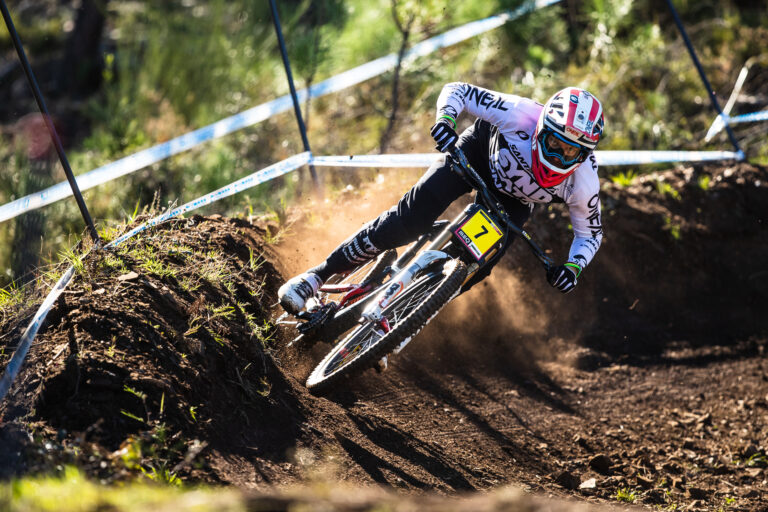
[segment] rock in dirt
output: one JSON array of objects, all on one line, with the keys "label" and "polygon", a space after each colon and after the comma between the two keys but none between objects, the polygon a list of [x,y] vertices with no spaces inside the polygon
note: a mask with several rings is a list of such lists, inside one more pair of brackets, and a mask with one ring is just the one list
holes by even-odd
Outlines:
[{"label": "rock in dirt", "polygon": [[601,474],[609,474],[612,463],[610,458],[604,454],[599,454],[589,460],[589,467]]},{"label": "rock in dirt", "polygon": [[137,279],[139,277],[138,273],[132,271],[118,277],[117,280],[120,281],[128,281]]},{"label": "rock in dirt", "polygon": [[591,478],[579,484],[579,489],[586,490],[591,490],[596,488],[597,487],[595,478]]},{"label": "rock in dirt", "polygon": [[574,490],[579,488],[580,484],[580,478],[574,475],[568,471],[563,471],[555,477],[555,482],[565,488],[570,490]]},{"label": "rock in dirt", "polygon": [[575,443],[581,447],[585,450],[590,452],[594,451],[591,445],[590,444],[583,435],[578,434],[574,436],[573,441]]},{"label": "rock in dirt", "polygon": [[704,489],[696,487],[691,487],[687,489],[687,494],[691,499],[700,500],[705,500],[708,498],[709,492]]}]

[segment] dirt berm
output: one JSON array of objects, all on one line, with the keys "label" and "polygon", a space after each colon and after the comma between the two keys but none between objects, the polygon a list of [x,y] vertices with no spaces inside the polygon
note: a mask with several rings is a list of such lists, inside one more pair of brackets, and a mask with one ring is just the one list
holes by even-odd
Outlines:
[{"label": "dirt berm", "polygon": [[[93,252],[51,312],[8,399],[0,405],[0,473],[4,479],[75,463],[95,478],[108,482],[143,474],[153,479],[222,483],[271,494],[286,484],[365,486],[368,497],[377,483],[421,503],[443,503],[434,509],[449,509],[445,501],[496,499],[504,490],[477,497],[469,493],[512,486],[534,494],[531,511],[552,497],[610,504],[629,503],[690,510],[768,510],[768,364],[764,358],[768,335],[768,171],[765,167],[735,165],[683,168],[638,178],[626,188],[605,182],[603,200],[605,243],[574,292],[563,297],[551,288],[524,243],[516,243],[491,277],[451,304],[382,375],[371,370],[325,398],[312,397],[301,382],[327,346],[286,348],[289,333],[270,324],[277,315],[275,292],[284,276],[313,261],[402,191],[371,186],[345,193],[336,207],[316,208],[275,239],[275,232],[245,220],[197,216],[167,223],[113,253]],[[538,209],[527,228],[558,260],[565,256],[570,238],[565,210],[555,207]],[[3,312],[0,336],[3,366],[40,301],[33,298],[20,310]],[[523,505],[502,505],[498,509],[520,510]],[[291,493],[280,498],[288,510]]]}]

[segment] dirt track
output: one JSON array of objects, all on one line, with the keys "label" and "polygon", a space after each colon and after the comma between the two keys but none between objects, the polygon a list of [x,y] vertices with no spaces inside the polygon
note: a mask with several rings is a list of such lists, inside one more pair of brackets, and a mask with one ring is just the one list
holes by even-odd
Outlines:
[{"label": "dirt track", "polygon": [[[101,478],[120,478],[132,471],[121,450],[144,442],[143,464],[165,459],[185,477],[260,489],[272,484],[343,480],[352,484],[383,484],[406,492],[434,491],[450,494],[514,484],[547,496],[574,497],[615,504],[617,492],[643,504],[703,510],[768,510],[768,364],[764,358],[768,337],[768,276],[763,267],[768,258],[768,170],[745,166],[678,170],[641,180],[625,190],[608,184],[604,198],[606,242],[574,293],[563,297],[550,290],[524,244],[517,244],[491,278],[449,306],[381,376],[371,371],[325,399],[310,396],[300,384],[324,347],[301,352],[276,343],[263,357],[257,336],[245,328],[246,316],[271,317],[279,269],[292,272],[315,259],[337,241],[331,235],[310,254],[306,232],[293,228],[304,248],[299,259],[290,239],[276,249],[261,243],[263,232],[244,221],[199,217],[160,228],[146,245],[175,244],[179,274],[171,279],[144,272],[118,286],[117,273],[97,271],[92,281],[75,285],[51,314],[51,323],[32,352],[13,399],[0,407],[6,421],[0,431],[4,444],[21,450],[4,452],[4,475],[27,472],[59,460],[76,460]],[[213,249],[226,253],[233,277],[231,284],[210,282],[194,294],[178,288],[183,276],[204,263],[182,254]],[[556,256],[565,253],[569,238],[562,209],[540,210],[528,227]],[[348,213],[352,224],[362,222],[380,208],[380,191],[351,192],[356,201],[369,204],[364,214]],[[233,317],[210,317],[200,325],[207,304],[233,307]],[[156,442],[156,424],[167,423],[173,441]],[[16,318],[1,327],[10,341],[23,325]],[[32,422],[36,440],[28,442],[22,418]],[[266,279],[263,295],[248,293],[259,280]],[[253,266],[249,246],[268,262]],[[289,333],[260,331],[260,336],[284,339]],[[678,194],[660,192],[659,178]],[[318,232],[325,223],[320,218],[307,231]],[[140,422],[120,413],[122,409],[140,417]],[[343,237],[351,226],[336,227]]]}]

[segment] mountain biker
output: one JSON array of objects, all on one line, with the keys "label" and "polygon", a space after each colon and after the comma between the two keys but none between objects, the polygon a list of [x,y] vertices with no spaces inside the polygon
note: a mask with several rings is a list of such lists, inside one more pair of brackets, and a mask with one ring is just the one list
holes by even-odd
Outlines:
[{"label": "mountain biker", "polygon": [[[470,186],[452,170],[446,154],[455,146],[463,150],[469,162],[500,199],[511,220],[522,227],[536,203],[564,202],[568,208],[574,235],[567,260],[547,273],[547,282],[565,294],[573,290],[583,270],[593,258],[601,244],[602,232],[597,165],[593,152],[601,137],[604,125],[602,103],[588,92],[578,87],[563,88],[542,105],[530,99],[489,90],[466,83],[457,82],[445,85],[437,101],[436,123],[430,128],[437,150],[444,154],[436,160],[418,182],[394,206],[363,226],[359,231],[339,245],[321,264],[287,281],[278,291],[279,302],[287,312],[296,314],[331,275],[350,271],[386,250],[408,244],[426,232],[451,203],[471,190]],[[510,236],[505,247],[465,285],[465,289],[487,276],[514,237]],[[458,135],[456,129],[458,116],[465,111],[476,118],[474,124]]]}]

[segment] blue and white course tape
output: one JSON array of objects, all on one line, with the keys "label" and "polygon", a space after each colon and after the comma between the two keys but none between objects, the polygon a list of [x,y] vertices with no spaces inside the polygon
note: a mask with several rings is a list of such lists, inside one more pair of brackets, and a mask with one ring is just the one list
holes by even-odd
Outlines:
[{"label": "blue and white course tape", "polygon": [[720,151],[641,151],[643,150],[630,151],[596,150],[595,154],[598,164],[604,166],[637,165],[658,163],[715,161],[726,160],[744,160],[744,152]]},{"label": "blue and white course tape", "polygon": [[[209,141],[219,138],[263,121],[273,116],[291,109],[293,105],[289,94],[278,98],[189,133],[115,161],[80,175],[76,179],[80,190],[84,191],[138,170]],[[530,0],[514,10],[466,24],[416,44],[405,55],[406,60],[424,56],[441,48],[450,46],[498,27],[529,12],[559,2],[559,0]],[[336,75],[311,87],[297,91],[299,101],[305,101],[308,96],[313,98],[336,92],[387,72],[396,66],[397,57],[394,53]],[[42,191],[28,195],[0,206],[0,222],[4,221],[72,195],[68,182],[64,181]]]},{"label": "blue and white course tape", "polygon": [[[744,160],[743,152],[717,151],[624,151],[596,150],[595,154],[598,164],[605,166],[636,165],[675,162],[689,162],[731,160]],[[373,155],[325,156],[313,156],[310,162],[313,166],[340,167],[428,167],[440,156],[437,152],[426,154],[395,154]]]},{"label": "blue and white course tape", "polygon": [[0,402],[5,397],[9,390],[22,365],[30,346],[52,306],[64,290],[71,280],[74,274],[74,268],[72,265],[58,281],[43,302],[25,331],[22,336],[18,346],[14,352],[0,380]]},{"label": "blue and white course tape", "polygon": [[724,129],[726,123],[729,125],[752,122],[756,122],[768,120],[768,110],[760,111],[731,117],[727,115],[718,115],[712,124],[705,137],[705,141],[709,141],[715,135]]},{"label": "blue and white course tape", "polygon": [[162,214],[150,220],[119,237],[104,247],[106,248],[114,247],[137,234],[162,222],[196,209],[283,175],[288,173],[310,162],[312,156],[308,151],[293,156],[247,176],[239,180],[208,194]]}]

